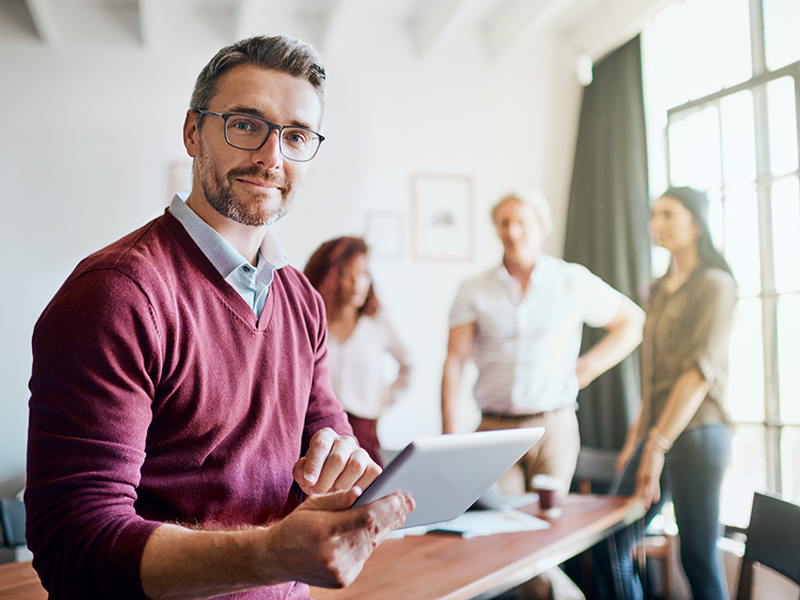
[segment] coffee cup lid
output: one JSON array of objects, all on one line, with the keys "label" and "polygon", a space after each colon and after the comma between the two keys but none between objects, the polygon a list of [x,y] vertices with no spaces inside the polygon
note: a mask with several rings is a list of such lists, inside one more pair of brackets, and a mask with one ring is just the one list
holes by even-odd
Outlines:
[{"label": "coffee cup lid", "polygon": [[554,491],[559,490],[562,486],[561,480],[553,476],[545,474],[538,474],[533,477],[531,483],[533,488],[537,490]]}]

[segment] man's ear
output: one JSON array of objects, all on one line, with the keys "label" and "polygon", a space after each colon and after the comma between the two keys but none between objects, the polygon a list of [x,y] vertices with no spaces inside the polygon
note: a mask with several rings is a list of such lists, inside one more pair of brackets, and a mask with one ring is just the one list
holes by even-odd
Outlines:
[{"label": "man's ear", "polygon": [[198,156],[199,152],[199,136],[200,134],[198,126],[198,113],[192,110],[187,110],[183,131],[184,144],[187,150],[188,155],[194,158]]}]

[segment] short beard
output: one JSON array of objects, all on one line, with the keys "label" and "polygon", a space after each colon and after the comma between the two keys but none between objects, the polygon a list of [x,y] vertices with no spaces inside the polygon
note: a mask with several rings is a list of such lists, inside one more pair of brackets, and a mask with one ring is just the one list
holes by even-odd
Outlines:
[{"label": "short beard", "polygon": [[[199,167],[200,184],[207,201],[219,214],[234,221],[248,226],[261,227],[274,223],[288,212],[294,200],[294,195],[291,183],[278,175],[274,171],[261,169],[254,165],[246,168],[233,169],[224,176],[216,169],[214,163],[210,161],[210,168],[204,169],[202,163]],[[266,211],[258,201],[247,203],[238,198],[233,189],[233,181],[240,177],[254,177],[276,185],[281,194],[281,203],[276,211]]]}]

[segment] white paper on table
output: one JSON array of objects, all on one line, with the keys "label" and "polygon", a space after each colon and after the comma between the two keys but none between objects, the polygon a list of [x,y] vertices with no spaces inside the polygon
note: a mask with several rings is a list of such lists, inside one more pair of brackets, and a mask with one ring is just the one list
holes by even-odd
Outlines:
[{"label": "white paper on table", "polygon": [[490,535],[498,533],[506,533],[546,529],[550,526],[547,522],[523,512],[505,509],[507,510],[476,510],[466,512],[454,520],[429,526],[429,531],[457,534],[467,538]]}]

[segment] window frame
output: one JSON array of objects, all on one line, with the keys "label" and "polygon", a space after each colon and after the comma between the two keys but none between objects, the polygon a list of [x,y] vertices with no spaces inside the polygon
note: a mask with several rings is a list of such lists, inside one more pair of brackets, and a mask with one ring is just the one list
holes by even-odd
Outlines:
[{"label": "window frame", "polygon": [[[751,48],[753,75],[749,80],[669,109],[667,113],[667,122],[663,131],[667,180],[673,182],[669,149],[669,130],[672,125],[694,113],[713,105],[719,109],[721,99],[749,89],[753,95],[756,154],[756,174],[755,185],[759,219],[758,227],[761,271],[761,288],[758,295],[747,296],[761,300],[764,373],[764,395],[765,417],[763,421],[739,421],[743,424],[764,427],[766,448],[767,482],[768,489],[779,494],[783,492],[781,442],[783,428],[797,425],[782,422],[780,412],[778,346],[778,302],[780,297],[800,293],[795,291],[777,293],[776,288],[771,189],[776,182],[791,177],[800,178],[800,164],[795,171],[773,176],[770,171],[770,146],[766,86],[769,82],[788,76],[794,80],[798,154],[800,158],[800,60],[770,72],[766,66],[765,35],[762,0],[749,0]],[[719,147],[723,153],[722,126],[722,113],[718,110],[720,122]],[[724,211],[726,192],[726,184],[723,177],[721,195]]]}]

